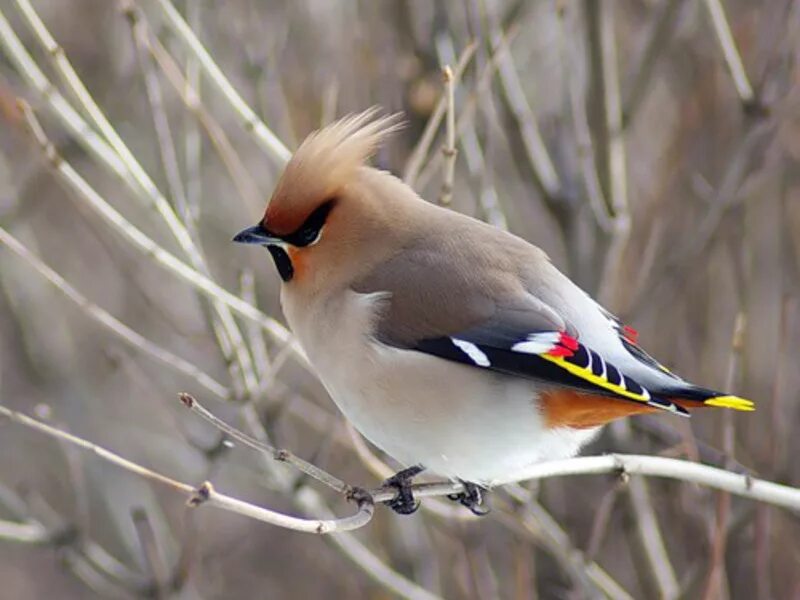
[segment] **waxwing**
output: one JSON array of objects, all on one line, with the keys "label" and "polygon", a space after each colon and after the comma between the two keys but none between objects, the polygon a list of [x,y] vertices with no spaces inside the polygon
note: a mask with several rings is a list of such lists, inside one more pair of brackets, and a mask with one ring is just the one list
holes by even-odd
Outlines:
[{"label": "waxwing", "polygon": [[751,401],[693,385],[666,369],[637,345],[636,332],[619,321],[552,265],[545,252],[516,236],[459,213],[424,201],[397,177],[364,164],[384,138],[399,126],[396,117],[377,118],[375,109],[342,119],[308,136],[287,164],[260,223],[239,233],[233,241],[266,246],[283,281],[281,299],[285,317],[326,389],[343,413],[366,438],[407,467],[387,482],[398,488],[398,496],[388,504],[398,512],[411,513],[417,506],[409,491],[409,479],[424,469],[465,483],[465,491],[457,500],[480,514],[481,488],[514,481],[533,463],[573,456],[610,420],[658,410],[688,417],[689,409],[706,406],[753,410]]}]

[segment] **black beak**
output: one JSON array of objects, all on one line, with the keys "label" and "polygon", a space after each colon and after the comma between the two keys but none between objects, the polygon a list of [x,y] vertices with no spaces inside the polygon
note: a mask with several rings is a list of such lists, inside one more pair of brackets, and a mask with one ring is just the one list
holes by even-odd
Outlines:
[{"label": "black beak", "polygon": [[255,244],[267,246],[272,245],[278,245],[283,243],[281,239],[275,236],[265,229],[260,223],[256,225],[245,229],[235,235],[232,241],[237,243],[248,244]]}]

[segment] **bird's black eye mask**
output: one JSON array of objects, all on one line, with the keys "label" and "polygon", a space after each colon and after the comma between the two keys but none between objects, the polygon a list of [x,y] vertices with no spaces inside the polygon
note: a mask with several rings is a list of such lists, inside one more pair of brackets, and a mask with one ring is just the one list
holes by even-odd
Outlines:
[{"label": "bird's black eye mask", "polygon": [[287,243],[297,247],[304,247],[312,245],[318,241],[323,227],[330,212],[334,206],[335,200],[331,199],[325,202],[318,207],[309,215],[301,226],[295,231],[288,235],[281,236],[277,236]]},{"label": "bird's black eye mask", "polygon": [[324,202],[309,215],[300,227],[290,234],[281,235],[275,234],[270,231],[260,223],[241,232],[234,237],[235,242],[261,245],[266,246],[274,261],[281,277],[284,282],[290,281],[294,275],[294,269],[290,257],[284,248],[286,244],[298,247],[306,247],[314,244],[319,241],[321,233],[330,212],[335,204],[335,197]]}]

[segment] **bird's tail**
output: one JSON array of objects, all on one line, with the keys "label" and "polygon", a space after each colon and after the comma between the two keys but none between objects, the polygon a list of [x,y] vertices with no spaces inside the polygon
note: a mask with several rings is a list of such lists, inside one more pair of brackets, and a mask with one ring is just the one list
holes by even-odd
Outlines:
[{"label": "bird's tail", "polygon": [[755,407],[754,402],[748,399],[737,396],[692,385],[688,385],[675,389],[664,390],[660,395],[667,396],[674,402],[684,408],[695,408],[703,406],[727,408],[740,411],[754,411]]}]

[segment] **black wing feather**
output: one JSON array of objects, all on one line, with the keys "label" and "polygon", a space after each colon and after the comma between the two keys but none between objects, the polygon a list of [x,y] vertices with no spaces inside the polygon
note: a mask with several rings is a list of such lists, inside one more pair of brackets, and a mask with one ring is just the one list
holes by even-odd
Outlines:
[{"label": "black wing feather", "polygon": [[[637,395],[647,394],[647,400],[635,399],[621,395],[575,373],[541,355],[513,350],[515,344],[527,340],[528,336],[515,336],[510,342],[508,338],[502,340],[496,335],[475,335],[472,331],[455,336],[423,339],[417,342],[413,349],[443,359],[473,367],[483,368],[514,376],[538,380],[625,401],[640,402],[684,416],[690,416],[687,411],[667,398],[654,396],[637,382],[603,359],[595,352],[579,343],[572,355],[564,360],[596,376],[605,373],[605,380],[614,385],[623,385],[626,390]],[[495,344],[485,343],[490,336]]]}]

